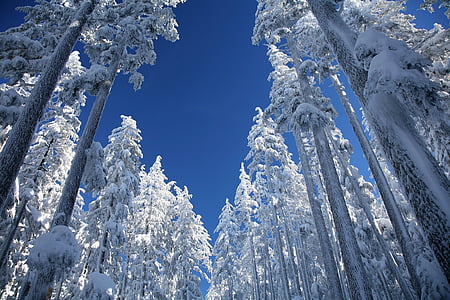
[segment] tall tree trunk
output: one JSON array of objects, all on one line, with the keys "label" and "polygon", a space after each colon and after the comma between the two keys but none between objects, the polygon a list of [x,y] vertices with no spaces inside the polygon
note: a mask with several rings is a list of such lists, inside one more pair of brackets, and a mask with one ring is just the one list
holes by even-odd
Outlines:
[{"label": "tall tree trunk", "polygon": [[421,282],[415,268],[414,258],[415,256],[412,248],[407,245],[411,245],[411,239],[400,211],[399,210],[396,201],[385,176],[373,150],[371,147],[362,127],[355,114],[355,112],[346,94],[337,74],[331,74],[330,77],[337,93],[345,110],[355,134],[357,137],[376,183],[388,215],[391,221],[405,261],[405,263],[411,278],[412,285],[417,295],[420,295],[421,287]]},{"label": "tall tree trunk", "polygon": [[[86,125],[74,156],[69,174],[66,179],[59,203],[53,218],[51,227],[62,225],[69,226],[70,220],[74,206],[86,160],[85,150],[91,145],[100,119],[118,69],[119,60],[117,59],[113,65],[109,67],[110,80],[107,80],[102,83],[91,111]],[[45,278],[39,279],[36,282],[46,281],[49,288],[53,281],[53,274],[42,274],[37,271],[36,276]],[[23,295],[24,299],[37,299],[28,290],[27,294]],[[31,268],[28,272],[34,272]],[[30,290],[33,291],[33,283]]]},{"label": "tall tree trunk", "polygon": [[397,281],[406,300],[407,299],[412,300],[419,296],[420,299],[420,292],[414,296],[402,275],[399,270],[399,265],[397,261],[394,261],[395,257],[392,256],[391,252],[388,248],[388,246],[383,238],[376,225],[369,206],[364,196],[354,175],[349,170],[348,165],[340,153],[335,141],[331,137],[329,131],[328,133],[329,140],[333,143],[333,147],[338,158],[342,170],[344,170],[344,175],[349,179],[354,192],[355,193],[364,212],[380,247],[384,256],[386,260],[389,271],[393,274]]},{"label": "tall tree trunk", "polygon": [[[310,124],[301,124],[294,120],[294,126],[300,128],[305,126],[309,127],[312,133],[318,157],[325,183],[325,186],[338,238],[350,291],[350,295],[352,299],[372,299],[371,291],[365,270],[362,262],[361,253],[357,243],[354,230],[346,204],[333,159],[329,143],[324,130],[324,121],[315,121]],[[305,71],[300,68],[300,58],[298,54],[292,38],[288,38],[288,46],[293,58],[298,80],[303,96],[304,102],[314,106],[313,93]]]},{"label": "tall tree trunk", "polygon": [[108,68],[110,78],[102,82],[91,110],[84,130],[76,149],[75,155],[72,161],[70,170],[64,185],[62,193],[55,213],[52,222],[52,227],[58,225],[68,225],[70,221],[84,170],[86,163],[86,150],[91,146],[108,98],[119,67],[119,59],[116,59],[113,65]]},{"label": "tall tree trunk", "polygon": [[[375,94],[371,99],[365,98],[364,91],[368,75],[356,60],[353,51],[356,40],[356,35],[343,20],[330,1],[326,0],[307,0],[310,7],[340,64],[347,76],[352,87],[359,99],[368,119],[374,130],[395,173],[402,183],[406,196],[409,200],[433,250],[449,282],[450,280],[450,226],[450,209],[448,203],[450,196],[450,182],[415,130],[412,119],[395,96],[382,93]],[[387,112],[386,108],[396,106],[394,112],[392,108]],[[383,120],[390,120],[384,123]]]},{"label": "tall tree trunk", "polygon": [[307,250],[306,243],[306,236],[308,235],[301,232],[296,240],[296,250],[297,255],[302,262],[302,266],[301,268],[303,275],[304,285],[303,283],[304,294],[304,298],[307,300],[313,299],[312,294],[312,282],[313,282],[311,269],[312,263],[310,258],[306,254]]},{"label": "tall tree trunk", "polygon": [[17,208],[17,212],[12,223],[9,228],[8,231],[7,235],[2,242],[2,243],[0,250],[0,269],[4,267],[3,266],[7,264],[8,254],[19,224],[24,214],[26,206],[28,202],[28,198],[22,198],[21,202]]},{"label": "tall tree trunk", "polygon": [[55,51],[47,63],[47,67],[44,71],[33,89],[31,94],[17,121],[11,131],[9,139],[6,142],[0,154],[0,207],[2,207],[22,164],[31,142],[36,127],[44,112],[45,107],[49,101],[58,81],[60,74],[66,63],[74,46],[80,35],[83,27],[95,6],[95,0],[86,0],[83,3],[55,49]]},{"label": "tall tree trunk", "polygon": [[317,193],[315,189],[308,157],[306,153],[300,132],[296,129],[294,136],[299,154],[301,166],[303,171],[309,203],[311,207],[313,218],[318,236],[321,252],[323,256],[325,271],[328,281],[329,287],[334,298],[338,300],[340,299],[344,299],[337,269],[337,265],[333,254],[330,240],[328,235],[319,201],[316,196]]},{"label": "tall tree trunk", "polygon": [[[273,279],[274,273],[272,267],[271,267],[269,250],[268,243],[264,243],[264,247],[265,255],[264,260],[265,260],[267,276],[269,284],[269,288],[265,290],[269,290],[269,293],[265,295],[265,299],[274,299],[276,298],[275,287]],[[267,296],[270,295],[270,298]]]},{"label": "tall tree trunk", "polygon": [[339,243],[348,280],[351,299],[372,299],[371,293],[367,276],[362,262],[361,253],[357,243],[354,230],[347,207],[345,202],[343,193],[331,154],[331,150],[324,130],[316,124],[313,124],[312,130],[319,160],[325,183],[328,199],[333,216],[333,220],[338,237]]},{"label": "tall tree trunk", "polygon": [[277,245],[277,249],[281,271],[281,279],[282,279],[284,299],[290,300],[291,299],[291,295],[289,287],[289,282],[287,272],[287,268],[285,258],[283,252],[283,247],[281,235],[279,229],[278,219],[277,212],[275,206],[271,203],[272,212],[272,216],[274,223],[273,229],[273,233],[275,236],[275,241]]},{"label": "tall tree trunk", "polygon": [[299,271],[297,263],[295,261],[294,249],[292,248],[294,247],[293,242],[290,231],[291,228],[294,228],[294,226],[291,218],[287,216],[285,212],[284,207],[286,207],[285,199],[281,199],[280,212],[280,216],[284,221],[285,234],[284,235],[286,240],[286,244],[290,261],[290,263],[292,267],[294,279],[293,278],[295,290],[298,292],[296,293],[301,293],[301,287],[299,275]]},{"label": "tall tree trunk", "polygon": [[253,286],[254,284],[253,288],[255,295],[255,300],[261,300],[260,297],[261,297],[260,293],[260,289],[258,279],[258,275],[257,268],[255,251],[254,246],[253,238],[253,234],[251,231],[249,236],[250,242],[250,248],[252,264]]}]

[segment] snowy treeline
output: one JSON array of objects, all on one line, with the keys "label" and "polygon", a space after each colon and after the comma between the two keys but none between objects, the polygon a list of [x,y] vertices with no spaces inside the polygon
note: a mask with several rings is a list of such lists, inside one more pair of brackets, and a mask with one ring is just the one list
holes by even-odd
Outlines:
[{"label": "snowy treeline", "polygon": [[[130,117],[122,116],[122,125],[113,130],[104,149],[96,142],[87,152],[87,162],[83,180],[96,197],[90,202],[88,210],[82,210],[83,200],[77,203],[70,227],[61,225],[51,226],[46,213],[50,213],[54,206],[34,207],[50,198],[52,189],[57,189],[57,182],[47,183],[44,194],[36,195],[30,190],[30,197],[36,197],[28,203],[25,218],[18,226],[9,254],[2,265],[2,299],[43,299],[49,297],[63,299],[201,299],[200,284],[202,278],[208,279],[211,252],[210,237],[199,216],[193,210],[190,194],[186,187],[182,189],[164,175],[161,163],[161,157],[157,157],[155,162],[147,172],[140,162],[142,155],[139,143],[142,138],[134,120]],[[32,241],[32,236],[39,236]]]},{"label": "snowy treeline", "polygon": [[[138,90],[144,79],[138,68],[155,62],[154,40],[161,36],[170,41],[178,40],[177,24],[172,9],[184,0],[41,0],[32,7],[21,8],[28,14],[25,23],[0,34],[0,109],[0,299],[201,299],[200,280],[212,278],[207,299],[449,299],[450,258],[449,107],[450,93],[449,30],[437,24],[430,30],[414,28],[413,17],[402,13],[404,1],[318,0],[258,0],[252,42],[267,45],[268,60],[272,64],[270,106],[258,109],[248,136],[249,151],[242,164],[234,201],[226,200],[216,230],[218,237],[213,248],[200,216],[195,214],[188,189],[179,187],[165,176],[159,155],[148,171],[142,166],[141,133],[132,117],[122,116],[122,125],[112,131],[105,147],[93,140],[115,78],[124,73]],[[333,105],[343,105],[373,175],[374,184],[368,183],[351,163],[352,146],[335,123],[336,111]],[[79,116],[88,98],[95,100],[81,135]],[[88,65],[81,64],[79,51],[72,51],[76,42],[83,46]],[[324,90],[332,85],[341,104],[333,103]],[[284,138],[291,133],[296,149],[288,149]],[[359,103],[365,122],[359,120],[352,105]],[[434,1],[423,2],[423,7],[432,10]],[[351,87],[357,99],[352,101],[347,92]],[[88,206],[82,192],[91,193]],[[299,160],[295,162],[290,151],[297,151]],[[349,85],[340,83],[345,76]]]}]

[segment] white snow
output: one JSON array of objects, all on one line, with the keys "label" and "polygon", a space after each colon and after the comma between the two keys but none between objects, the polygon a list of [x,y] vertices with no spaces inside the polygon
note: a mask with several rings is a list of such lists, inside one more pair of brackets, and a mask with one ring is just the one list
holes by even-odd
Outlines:
[{"label": "white snow", "polygon": [[68,227],[59,225],[52,228],[50,232],[42,235],[35,240],[27,261],[29,265],[41,270],[47,268],[52,268],[56,269],[61,268],[70,267],[78,260],[79,254],[79,247],[74,235]]},{"label": "white snow", "polygon": [[108,276],[104,274],[98,272],[94,272],[88,275],[89,282],[85,287],[83,293],[86,299],[110,300],[114,299],[115,289],[115,285],[112,279]]},{"label": "white snow", "polygon": [[311,124],[317,122],[322,122],[326,123],[328,119],[323,112],[319,110],[316,106],[308,103],[302,103],[297,106],[297,107],[293,115],[293,120],[302,124]]}]

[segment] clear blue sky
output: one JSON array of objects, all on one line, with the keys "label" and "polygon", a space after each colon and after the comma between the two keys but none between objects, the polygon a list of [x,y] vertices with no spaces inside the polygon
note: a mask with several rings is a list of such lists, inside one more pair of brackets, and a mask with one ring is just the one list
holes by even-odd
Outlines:
[{"label": "clear blue sky", "polygon": [[[179,186],[187,186],[193,195],[194,210],[202,216],[208,230],[212,236],[217,220],[226,197],[233,199],[238,180],[240,164],[247,152],[247,136],[257,106],[265,107],[269,102],[268,96],[270,87],[267,77],[271,69],[265,54],[265,46],[251,46],[251,37],[256,7],[256,0],[189,0],[175,9],[179,26],[180,40],[174,43],[161,40],[156,41],[157,61],[155,66],[143,66],[142,71],[145,76],[145,81],[141,90],[135,92],[127,82],[128,78],[122,75],[117,78],[95,139],[106,146],[108,133],[120,124],[120,114],[131,115],[137,122],[143,136],[142,147],[144,155],[143,163],[150,168],[157,154],[163,156],[163,166],[169,180],[175,180]],[[14,12],[14,7],[32,3],[32,0],[3,0],[0,6],[0,31],[22,22],[22,14]],[[429,27],[435,21],[447,27],[449,22],[442,13],[437,16],[417,9],[419,1],[409,0],[409,12],[419,16],[418,25]],[[347,133],[347,138],[356,143],[352,135]],[[346,133],[350,130],[349,126],[341,127]],[[89,107],[85,107],[83,117],[87,115]],[[360,157],[356,156],[354,161],[358,165]],[[341,112],[340,105],[336,103],[336,108]],[[362,164],[361,171],[368,168]],[[340,125],[346,121],[337,121]]]}]

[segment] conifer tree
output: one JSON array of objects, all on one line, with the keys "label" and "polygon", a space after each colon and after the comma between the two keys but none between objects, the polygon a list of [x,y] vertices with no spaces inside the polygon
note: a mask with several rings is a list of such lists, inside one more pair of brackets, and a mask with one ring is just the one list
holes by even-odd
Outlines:
[{"label": "conifer tree", "polygon": [[242,278],[239,289],[239,293],[235,296],[238,298],[244,297],[246,295],[251,295],[250,298],[258,300],[262,298],[259,278],[258,261],[257,251],[258,245],[257,234],[259,226],[255,219],[255,215],[258,204],[254,198],[254,189],[249,176],[245,170],[244,164],[242,162],[239,176],[240,182],[237,188],[234,203],[235,203],[236,223],[239,229],[237,239],[239,242],[237,246],[241,250],[240,261],[238,272],[238,276]]},{"label": "conifer tree", "polygon": [[123,262],[120,255],[127,255],[126,248],[127,237],[126,221],[133,198],[138,194],[140,162],[142,155],[139,143],[141,141],[140,130],[136,127],[136,123],[131,117],[121,116],[122,120],[121,126],[113,130],[108,138],[109,143],[105,148],[105,163],[107,184],[95,201],[91,202],[87,220],[90,236],[85,243],[91,246],[93,251],[90,255],[90,260],[87,265],[88,274],[96,272],[109,276],[116,285],[117,291]]},{"label": "conifer tree", "polygon": [[[279,275],[275,278],[281,278],[280,289],[274,294],[287,299],[300,296],[303,292],[303,297],[310,298],[311,290],[311,281],[308,275],[313,273],[306,269],[300,270],[300,258],[295,259],[296,252],[300,247],[296,239],[300,234],[298,230],[294,230],[296,224],[310,222],[305,216],[309,208],[304,201],[304,186],[296,165],[291,159],[291,155],[288,151],[281,134],[276,131],[277,125],[272,119],[263,114],[262,109],[257,109],[258,113],[254,118],[255,124],[250,131],[248,139],[250,150],[246,158],[250,161],[249,165],[250,173],[254,178],[255,196],[259,204],[257,216],[263,228],[267,228],[267,234],[262,233],[263,236],[273,236],[268,242],[274,253],[272,260],[276,261],[272,269],[278,269]],[[299,214],[300,210],[304,213]]]},{"label": "conifer tree", "polygon": [[[68,62],[40,124],[24,163],[19,173],[17,190],[18,198],[16,202],[8,204],[10,213],[13,219],[11,225],[4,228],[7,232],[1,248],[2,265],[6,263],[7,254],[14,237],[16,235],[16,248],[11,255],[17,258],[21,257],[19,261],[9,263],[14,267],[14,281],[16,285],[20,282],[18,274],[23,271],[24,256],[30,240],[49,229],[50,218],[53,213],[68,171],[68,163],[73,156],[73,150],[78,137],[78,132],[80,125],[78,118],[85,101],[83,91],[75,91],[67,87],[73,78],[84,71],[80,64],[78,52],[73,52]],[[18,233],[17,228],[22,228]],[[15,288],[11,286],[11,291]]]},{"label": "conifer tree", "polygon": [[239,279],[236,273],[236,266],[238,263],[238,255],[239,251],[236,246],[237,242],[236,237],[238,230],[235,218],[233,205],[232,205],[227,198],[220,214],[218,224],[215,230],[218,234],[216,241],[212,250],[212,255],[215,257],[212,268],[211,283],[207,295],[207,299],[236,299],[237,289],[239,286]]},{"label": "conifer tree", "polygon": [[161,160],[162,158],[158,156],[148,172],[148,173],[142,168],[140,178],[140,191],[133,203],[133,217],[129,220],[131,233],[128,254],[133,262],[129,268],[128,277],[128,282],[125,288],[126,299],[134,298],[139,299],[145,299],[149,297],[156,299],[166,299],[169,282],[164,279],[169,279],[166,275],[169,264],[169,258],[164,254],[169,253],[172,246],[171,237],[172,220],[175,216],[174,208],[175,198],[171,190],[175,182],[169,182],[162,168]]},{"label": "conifer tree", "polygon": [[196,214],[193,210],[193,206],[190,201],[191,197],[186,187],[182,189],[176,186],[174,188],[176,200],[174,208],[175,212],[175,217],[172,228],[172,248],[170,254],[170,271],[173,275],[172,279],[173,283],[169,298],[182,300],[195,299],[201,299],[200,283],[202,277],[209,280],[209,278],[204,270],[210,272],[211,267],[209,258],[211,254],[211,246],[209,243],[210,237],[201,220],[201,216]]}]

